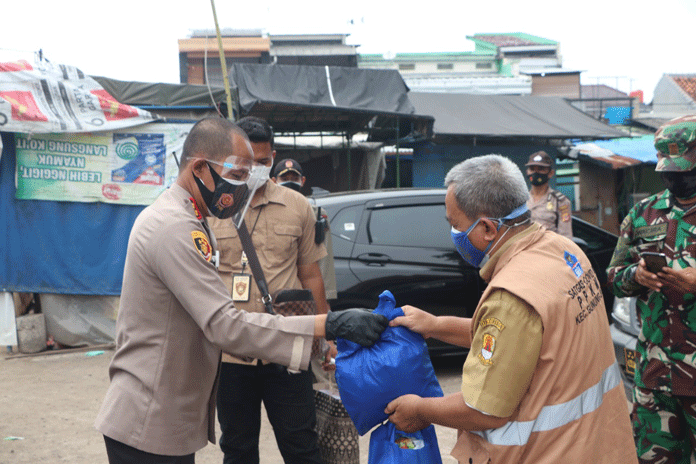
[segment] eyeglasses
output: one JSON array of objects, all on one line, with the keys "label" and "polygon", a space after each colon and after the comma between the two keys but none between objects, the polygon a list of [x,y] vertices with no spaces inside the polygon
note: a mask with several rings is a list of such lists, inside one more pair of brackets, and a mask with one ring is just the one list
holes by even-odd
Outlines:
[{"label": "eyeglasses", "polygon": [[251,160],[234,156],[230,156],[221,162],[203,158],[191,158],[198,160],[203,160],[211,164],[222,167],[220,174],[221,177],[228,179],[242,182],[246,182],[250,178],[250,174],[253,164]]}]

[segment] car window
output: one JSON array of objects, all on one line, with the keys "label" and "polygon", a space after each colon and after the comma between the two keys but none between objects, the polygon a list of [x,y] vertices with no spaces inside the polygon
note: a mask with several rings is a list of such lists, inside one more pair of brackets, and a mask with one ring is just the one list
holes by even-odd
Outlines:
[{"label": "car window", "polygon": [[332,234],[349,241],[354,242],[358,231],[360,216],[363,207],[361,204],[356,206],[346,207],[338,212],[331,221],[331,228]]},{"label": "car window", "polygon": [[450,235],[450,227],[446,219],[445,204],[432,204],[430,205],[414,205],[377,209],[371,212],[368,228],[369,239],[371,244],[378,245],[443,248],[452,248],[453,244]]}]

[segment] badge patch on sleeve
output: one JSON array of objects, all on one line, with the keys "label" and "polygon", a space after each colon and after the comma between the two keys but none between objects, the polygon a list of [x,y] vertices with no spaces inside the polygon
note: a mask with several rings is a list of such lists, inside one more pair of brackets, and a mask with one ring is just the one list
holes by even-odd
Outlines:
[{"label": "badge patch on sleeve", "polygon": [[570,204],[566,203],[559,208],[560,217],[562,222],[569,222],[571,219],[571,215]]},{"label": "badge patch on sleeve", "polygon": [[210,262],[212,258],[212,249],[205,234],[200,231],[192,231],[191,233],[194,245],[199,253],[206,261]]},{"label": "badge patch on sleeve", "polygon": [[573,272],[578,279],[582,276],[584,272],[576,256],[566,251],[564,253],[564,259]]},{"label": "badge patch on sleeve", "polygon": [[483,343],[481,351],[478,355],[479,360],[485,365],[489,365],[493,364],[492,357],[495,349],[496,339],[492,334],[486,333],[483,336]]}]

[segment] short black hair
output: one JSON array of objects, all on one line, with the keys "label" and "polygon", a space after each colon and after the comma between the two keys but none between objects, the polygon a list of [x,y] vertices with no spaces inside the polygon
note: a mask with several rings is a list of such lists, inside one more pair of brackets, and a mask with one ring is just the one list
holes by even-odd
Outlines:
[{"label": "short black hair", "polygon": [[196,157],[203,157],[207,159],[216,160],[223,159],[234,154],[231,139],[232,134],[236,133],[245,138],[245,134],[236,124],[229,120],[217,117],[210,117],[198,121],[191,129],[188,134],[184,143],[180,164],[180,171],[187,165],[191,158]]},{"label": "short black hair", "polygon": [[244,131],[251,142],[259,143],[268,142],[272,149],[274,146],[274,136],[273,129],[265,119],[260,118],[253,116],[248,116],[236,121],[239,128]]}]

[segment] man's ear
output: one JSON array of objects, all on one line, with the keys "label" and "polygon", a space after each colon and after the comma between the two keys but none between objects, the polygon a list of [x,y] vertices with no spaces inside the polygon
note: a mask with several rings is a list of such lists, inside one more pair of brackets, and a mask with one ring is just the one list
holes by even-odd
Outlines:
[{"label": "man's ear", "polygon": [[278,182],[277,183],[277,179],[278,178],[274,177],[269,178],[275,183],[277,184]]},{"label": "man's ear", "polygon": [[484,239],[488,241],[492,241],[498,233],[497,223],[485,217],[479,222],[483,223],[485,228],[484,233]]},{"label": "man's ear", "polygon": [[192,170],[195,175],[200,178],[207,169],[208,169],[208,165],[206,161],[202,159],[196,159],[192,161]]},{"label": "man's ear", "polygon": [[305,175],[304,177],[303,175],[301,178],[301,186],[304,186],[306,179]]}]

